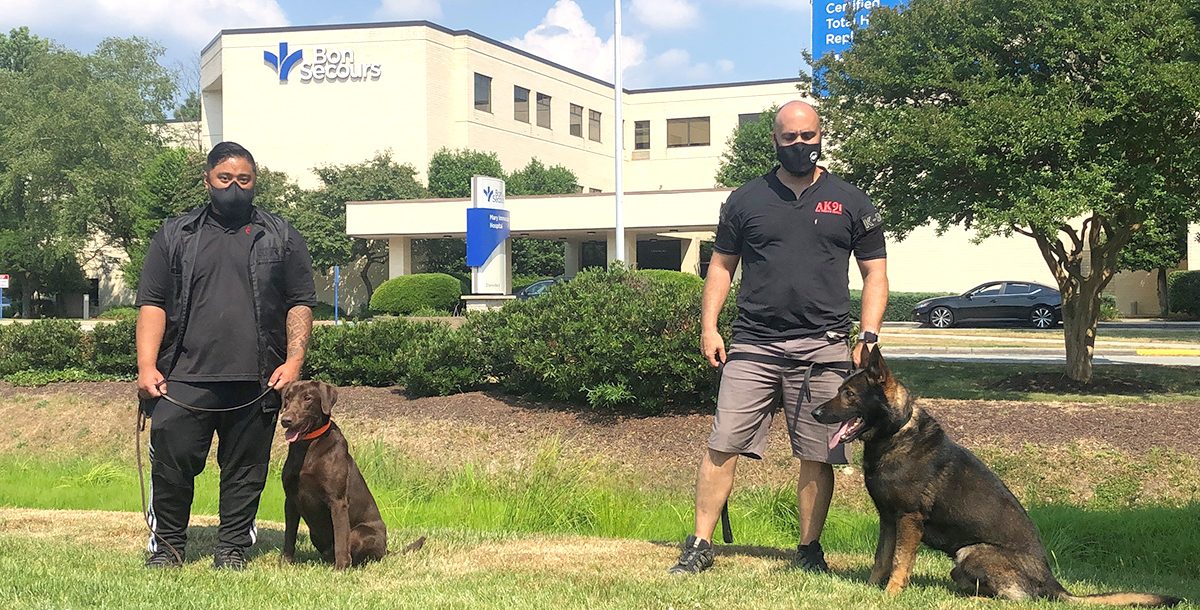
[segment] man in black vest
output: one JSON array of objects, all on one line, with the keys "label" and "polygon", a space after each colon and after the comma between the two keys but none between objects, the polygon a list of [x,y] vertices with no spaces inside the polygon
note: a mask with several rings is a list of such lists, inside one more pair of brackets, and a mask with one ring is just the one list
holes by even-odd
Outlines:
[{"label": "man in black vest", "polygon": [[[166,221],[151,242],[140,279],[136,303],[139,309],[136,333],[139,395],[152,418],[150,435],[151,499],[147,516],[151,529],[146,567],[178,567],[185,548],[195,478],[204,469],[214,432],[219,438],[217,461],[220,468],[219,529],[213,567],[240,570],[246,566],[246,550],[256,540],[255,517],[268,470],[271,445],[280,402],[277,391],[299,378],[311,330],[315,291],[311,259],[303,237],[287,221],[253,206],[257,168],[251,153],[237,143],[221,142],[208,154],[204,179],[211,201],[205,206]],[[186,409],[162,398],[164,393],[181,403],[202,409],[226,409],[249,403],[246,407],[221,413]]]},{"label": "man in black vest", "polygon": [[[722,208],[703,296],[701,327],[701,351],[712,366],[723,366],[712,432],[697,475],[695,527],[670,573],[696,574],[712,566],[713,557],[711,538],[722,507],[731,492],[738,455],[762,459],[773,414],[782,407],[787,424],[792,454],[800,460],[797,494],[800,538],[796,556],[797,568],[818,572],[829,572],[819,540],[834,491],[833,464],[846,464],[845,448],[836,436],[838,427],[819,424],[811,416],[812,409],[833,397],[853,362],[860,362],[862,350],[877,341],[887,300],[886,250],[881,217],[864,193],[818,165],[821,155],[821,123],[814,108],[796,100],[779,108],[772,133],[779,165],[733,192]],[[851,327],[848,267],[852,253],[863,279],[860,337],[852,359],[847,340]],[[739,262],[743,270],[729,355],[716,323]]]}]

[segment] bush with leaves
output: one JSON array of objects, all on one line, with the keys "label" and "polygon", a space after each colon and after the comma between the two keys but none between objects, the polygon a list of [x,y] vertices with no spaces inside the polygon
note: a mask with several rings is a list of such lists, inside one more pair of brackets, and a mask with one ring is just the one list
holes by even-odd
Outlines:
[{"label": "bush with leaves", "polygon": [[440,273],[406,275],[393,278],[381,284],[371,297],[370,306],[372,311],[396,315],[406,315],[423,308],[431,308],[446,312],[452,311],[460,301],[461,289],[459,280],[452,276]]},{"label": "bush with leaves", "polygon": [[1200,318],[1200,271],[1177,271],[1170,274],[1168,281],[1169,299],[1171,312],[1185,314],[1194,318]]},{"label": "bush with leaves", "polygon": [[66,320],[43,320],[27,324],[12,324],[0,327],[0,376],[27,370],[60,370],[80,366],[82,359],[83,332],[77,322]]},{"label": "bush with leaves", "polygon": [[88,336],[86,343],[90,352],[90,368],[99,373],[108,375],[125,376],[135,375],[137,371],[135,334],[136,320],[122,320],[111,324],[97,324]]},{"label": "bush with leaves", "polygon": [[386,319],[377,321],[315,326],[303,369],[304,377],[341,385],[389,386],[403,382],[415,344],[423,335],[437,330],[442,325],[435,322],[414,322],[403,319]]},{"label": "bush with leaves", "polygon": [[416,338],[411,349],[404,355],[406,371],[403,382],[407,393],[412,396],[445,396],[475,390],[484,384],[491,367],[483,350],[481,338],[473,333],[471,329],[454,329],[442,323],[426,327],[426,331]]},{"label": "bush with leaves", "polygon": [[[698,404],[713,400],[717,377],[700,356],[698,346],[701,287],[660,281],[642,273],[619,268],[611,270],[587,270],[539,298],[511,303],[496,314],[470,319],[464,328],[482,329],[488,355],[502,388],[508,391],[556,400],[580,402],[590,399],[593,407],[618,408],[641,413],[658,413],[674,403]],[[730,303],[721,319],[726,330],[734,309]]]}]

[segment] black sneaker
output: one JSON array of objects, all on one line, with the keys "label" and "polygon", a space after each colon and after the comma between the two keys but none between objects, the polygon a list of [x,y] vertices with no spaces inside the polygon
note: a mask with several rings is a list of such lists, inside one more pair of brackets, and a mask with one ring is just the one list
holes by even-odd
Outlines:
[{"label": "black sneaker", "polygon": [[158,550],[148,555],[145,560],[144,564],[146,568],[172,568],[181,567],[182,563],[179,558],[171,550]]},{"label": "black sneaker", "polygon": [[794,565],[798,568],[805,571],[815,573],[830,573],[831,571],[825,560],[824,553],[819,541],[814,541],[807,545],[799,545],[797,549]]},{"label": "black sneaker", "polygon": [[669,574],[697,574],[709,568],[713,565],[714,554],[711,542],[697,538],[693,535],[689,535],[684,544],[682,552],[676,564],[669,569]]},{"label": "black sneaker", "polygon": [[217,549],[214,555],[213,567],[216,569],[229,569],[237,571],[241,571],[245,569],[247,561],[244,550],[240,548],[232,547],[234,548],[223,548]]}]

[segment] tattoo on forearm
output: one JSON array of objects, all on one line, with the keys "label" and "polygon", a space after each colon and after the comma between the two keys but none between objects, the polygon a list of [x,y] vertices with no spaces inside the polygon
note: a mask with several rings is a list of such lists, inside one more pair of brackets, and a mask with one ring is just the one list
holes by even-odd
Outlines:
[{"label": "tattoo on forearm", "polygon": [[287,339],[288,344],[287,351],[287,360],[303,360],[311,334],[312,326],[312,310],[304,305],[291,308],[288,312],[286,321]]}]

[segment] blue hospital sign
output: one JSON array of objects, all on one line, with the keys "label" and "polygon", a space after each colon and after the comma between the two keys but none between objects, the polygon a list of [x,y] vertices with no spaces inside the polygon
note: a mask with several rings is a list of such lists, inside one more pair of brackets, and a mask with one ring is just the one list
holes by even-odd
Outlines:
[{"label": "blue hospital sign", "polygon": [[509,212],[503,209],[479,207],[481,208],[467,208],[467,243],[466,262],[469,267],[482,267],[509,236]]},{"label": "blue hospital sign", "polygon": [[466,261],[471,270],[471,293],[478,295],[503,295],[509,293],[511,277],[509,236],[510,232],[510,213],[505,208],[505,182],[501,179],[484,176],[472,176],[471,181],[471,207],[467,209],[467,246]]}]

